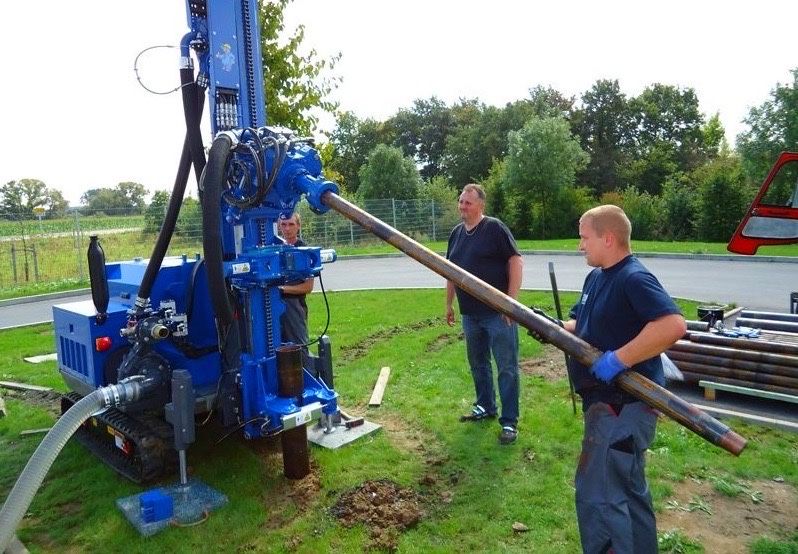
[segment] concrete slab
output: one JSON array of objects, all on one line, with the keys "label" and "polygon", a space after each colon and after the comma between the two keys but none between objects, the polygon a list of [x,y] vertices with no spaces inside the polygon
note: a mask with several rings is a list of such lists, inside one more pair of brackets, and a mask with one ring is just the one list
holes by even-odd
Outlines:
[{"label": "concrete slab", "polygon": [[331,433],[325,433],[323,428],[316,425],[308,428],[307,435],[310,442],[319,446],[330,449],[335,449],[377,432],[382,426],[373,422],[366,421],[361,425],[348,429],[343,425],[336,425]]}]

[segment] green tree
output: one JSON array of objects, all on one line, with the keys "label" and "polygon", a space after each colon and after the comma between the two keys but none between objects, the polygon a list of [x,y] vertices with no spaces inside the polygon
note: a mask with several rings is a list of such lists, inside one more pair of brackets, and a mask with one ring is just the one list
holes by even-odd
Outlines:
[{"label": "green tree", "polygon": [[154,193],[152,198],[144,213],[144,219],[145,223],[143,233],[155,233],[159,232],[163,223],[170,198],[170,193],[166,191],[160,190]]},{"label": "green tree", "polygon": [[63,212],[66,208],[66,202],[59,191],[47,188],[44,182],[37,179],[22,179],[15,181],[10,181],[0,187],[0,213],[9,217],[34,217],[33,208],[39,206],[47,208],[51,215],[55,212]]},{"label": "green tree", "polygon": [[402,149],[385,145],[378,145],[369,155],[366,163],[359,172],[360,186],[358,190],[359,196],[365,199],[409,199],[416,198],[421,179],[418,171],[412,159],[403,156]]},{"label": "green tree", "polygon": [[333,146],[333,151],[327,166],[341,176],[341,184],[350,192],[356,193],[360,185],[359,171],[366,162],[369,154],[377,145],[391,142],[390,132],[383,123],[371,119],[359,120],[355,114],[349,112],[343,112],[338,116],[336,128],[331,134],[330,142]]},{"label": "green tree", "polygon": [[599,193],[619,189],[623,183],[621,175],[623,168],[630,158],[630,150],[633,143],[634,122],[627,98],[621,91],[617,80],[599,80],[581,97],[581,107],[574,112],[573,126],[580,139],[581,146],[590,156],[590,161],[578,177],[578,181]]},{"label": "green tree", "polygon": [[548,229],[555,220],[546,215],[546,211],[555,206],[553,201],[564,188],[573,186],[576,174],[585,167],[590,157],[583,151],[575,137],[571,134],[568,122],[561,118],[547,118],[533,117],[518,131],[510,132],[506,171],[506,196],[509,201],[514,224],[523,232],[531,229],[531,207],[537,204],[540,221],[541,238],[546,238],[550,235]]},{"label": "green tree", "polygon": [[68,201],[65,199],[60,191],[55,189],[48,189],[49,193],[49,197],[47,200],[45,205],[47,209],[47,217],[57,218],[65,215],[69,205]]},{"label": "green tree", "polygon": [[[670,149],[674,154],[674,160],[681,171],[688,172],[703,164],[707,159],[703,141],[703,116],[700,112],[698,98],[692,88],[681,89],[675,86],[656,83],[646,88],[639,96],[630,101],[630,108],[634,115],[636,126],[635,136],[637,159],[648,158],[655,149],[661,152]],[[656,192],[662,187],[662,181],[656,185]]]},{"label": "green tree", "polygon": [[462,100],[452,107],[453,127],[447,138],[442,163],[444,172],[449,180],[456,188],[461,189],[465,184],[482,181],[487,176],[494,161],[502,158],[506,155],[508,130],[502,115],[502,110],[492,106],[488,106],[475,99],[473,100]]},{"label": "green tree", "polygon": [[670,176],[663,186],[661,196],[662,208],[658,234],[663,238],[674,240],[683,240],[695,238],[695,225],[697,216],[698,202],[697,190],[693,182],[684,174]]},{"label": "green tree", "polygon": [[259,18],[265,98],[269,124],[285,126],[303,134],[312,134],[318,123],[317,110],[332,112],[337,108],[337,102],[330,99],[330,95],[338,86],[340,78],[329,75],[341,57],[340,53],[328,59],[320,59],[317,52],[313,50],[303,54],[300,50],[305,31],[301,24],[288,38],[284,44],[280,40],[285,36],[284,11],[291,0],[259,1]]},{"label": "green tree", "polygon": [[679,170],[679,165],[677,160],[678,154],[672,142],[662,141],[648,145],[645,152],[641,153],[639,157],[630,161],[621,169],[622,181],[642,191],[655,195],[659,194],[664,183],[668,179]]},{"label": "green tree", "polygon": [[751,108],[744,121],[750,128],[737,136],[737,149],[742,159],[743,168],[748,179],[756,183],[762,183],[781,151],[795,151],[798,147],[798,68],[792,70],[793,83],[777,84],[770,94],[770,98],[759,106]]},{"label": "green tree", "polygon": [[571,118],[573,110],[573,99],[564,97],[561,93],[550,87],[537,86],[529,90],[529,97],[509,103],[502,108],[487,106],[477,99],[462,100],[451,108],[453,125],[447,139],[442,163],[444,172],[452,183],[459,188],[470,182],[480,182],[486,178],[495,160],[504,158],[508,150],[508,132],[520,130],[531,117],[556,117]]},{"label": "green tree", "polygon": [[699,188],[697,218],[697,230],[700,239],[709,241],[722,242],[728,241],[744,214],[756,190],[746,184],[741,162],[739,158],[730,156],[718,159],[696,170],[693,176]]},{"label": "green tree", "polygon": [[144,198],[147,190],[141,184],[129,182],[121,182],[114,188],[97,188],[86,191],[81,197],[81,203],[85,205],[84,212],[92,214],[101,213],[108,215],[132,215],[142,213],[145,206]]},{"label": "green tree", "polygon": [[453,119],[451,110],[444,102],[433,96],[429,99],[416,99],[411,109],[401,109],[385,123],[392,131],[395,146],[401,148],[405,155],[415,160],[420,169],[421,176],[428,179],[440,174],[446,140],[453,127]]},{"label": "green tree", "polygon": [[632,223],[632,236],[638,240],[652,240],[656,238],[659,220],[659,215],[661,212],[661,203],[659,197],[650,194],[644,191],[640,191],[634,187],[630,186],[620,191],[621,202],[621,206]]}]

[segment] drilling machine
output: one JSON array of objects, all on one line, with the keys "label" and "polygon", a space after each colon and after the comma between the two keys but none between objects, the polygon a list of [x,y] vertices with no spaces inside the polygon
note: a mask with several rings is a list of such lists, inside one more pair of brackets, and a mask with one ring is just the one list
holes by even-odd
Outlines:
[{"label": "drilling machine", "polygon": [[[165,219],[150,259],[107,264],[96,239],[89,246],[92,302],[59,305],[53,309],[59,368],[72,391],[65,403],[65,412],[39,445],[0,509],[0,552],[6,547],[49,468],[69,437],[79,429],[89,447],[122,473],[139,482],[153,479],[167,471],[177,452],[182,485],[185,481],[185,449],[193,440],[196,413],[218,414],[222,424],[251,438],[281,434],[287,477],[302,477],[308,465],[295,472],[291,461],[306,459],[306,423],[320,418],[328,429],[338,410],[332,379],[329,343],[323,336],[311,368],[301,368],[299,345],[283,345],[278,321],[284,308],[277,286],[320,275],[322,260],[334,261],[334,253],[315,248],[290,248],[274,236],[275,220],[294,211],[303,194],[313,211],[320,213],[334,209],[499,312],[511,318],[588,366],[598,358],[600,351],[337,195],[337,185],[322,178],[320,159],[309,138],[295,136],[289,129],[265,126],[257,0],[187,0],[189,31],[181,42],[181,87],[186,125],[185,141]],[[616,379],[620,387],[709,441],[738,456],[746,446],[746,440],[721,423],[636,372],[625,372]],[[165,258],[192,165],[198,181],[203,220],[203,258]],[[214,139],[206,160],[200,130],[200,118],[207,91]],[[198,62],[195,76],[192,51]]]},{"label": "drilling machine", "polygon": [[[77,433],[82,443],[121,473],[137,482],[151,481],[174,468],[176,447],[181,456],[194,433],[182,431],[196,414],[218,414],[225,428],[241,428],[248,440],[283,433],[284,466],[289,477],[306,450],[305,424],[337,414],[336,395],[332,387],[329,339],[321,338],[318,358],[311,357],[311,366],[295,371],[299,345],[284,346],[279,323],[284,307],[278,287],[319,275],[324,261],[332,261],[335,253],[315,247],[292,247],[274,235],[278,217],[291,215],[303,195],[319,214],[328,209],[319,201],[322,193],[339,189],[321,177],[321,161],[311,138],[299,137],[288,129],[266,126],[257,0],[189,0],[186,7],[190,31],[181,39],[181,87],[187,132],[175,184],[162,228],[150,258],[107,264],[96,237],[92,237],[88,252],[93,300],[53,307],[59,369],[72,392],[64,399],[64,411],[96,388],[135,381],[143,387],[139,398],[91,417]],[[165,257],[192,164],[198,181],[202,211],[204,257]],[[175,406],[187,404],[172,399],[175,377],[187,378],[190,397],[192,417],[175,413]],[[200,132],[200,118],[205,95],[209,101],[211,130],[215,139],[206,160]]]}]

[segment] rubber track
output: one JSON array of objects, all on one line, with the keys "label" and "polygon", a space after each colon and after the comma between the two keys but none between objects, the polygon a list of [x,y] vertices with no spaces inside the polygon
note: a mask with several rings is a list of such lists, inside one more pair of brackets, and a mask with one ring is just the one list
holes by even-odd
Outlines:
[{"label": "rubber track", "polygon": [[[169,424],[154,416],[138,414],[134,417],[114,408],[110,408],[91,417],[98,422],[96,426],[89,420],[79,428],[75,435],[79,442],[101,460],[120,474],[138,484],[151,482],[173,471],[177,466],[177,454],[173,447],[173,430]],[[133,453],[129,456],[116,446],[114,436],[107,431],[108,426],[118,432],[133,444]],[[62,413],[83,397],[72,391],[62,398]]]}]

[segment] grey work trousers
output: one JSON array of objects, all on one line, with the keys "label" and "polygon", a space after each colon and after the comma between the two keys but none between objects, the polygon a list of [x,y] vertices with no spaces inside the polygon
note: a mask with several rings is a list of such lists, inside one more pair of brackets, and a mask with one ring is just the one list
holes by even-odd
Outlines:
[{"label": "grey work trousers", "polygon": [[656,523],[651,498],[645,476],[645,452],[654,438],[657,416],[655,411],[641,401],[625,404],[617,415],[611,405],[598,402],[590,406],[584,416],[585,427],[581,454],[575,480],[576,494],[576,508],[583,553],[588,554],[611,552],[615,554],[655,554],[657,550]]}]

